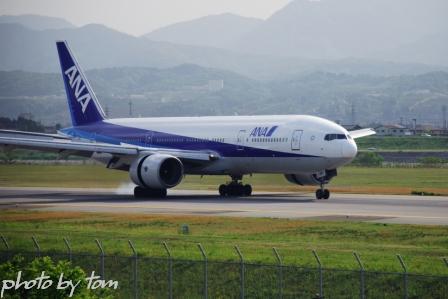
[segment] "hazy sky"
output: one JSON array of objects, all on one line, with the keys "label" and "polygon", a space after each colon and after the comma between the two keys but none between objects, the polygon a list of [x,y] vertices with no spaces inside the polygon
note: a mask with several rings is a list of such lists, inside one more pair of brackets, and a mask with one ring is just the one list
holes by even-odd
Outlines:
[{"label": "hazy sky", "polygon": [[78,26],[90,23],[100,23],[112,28],[135,35],[141,35],[159,27],[174,23],[212,14],[217,14],[229,12],[250,17],[267,18],[292,0],[120,0],[33,0],[0,0],[0,14],[37,14],[63,18]]}]

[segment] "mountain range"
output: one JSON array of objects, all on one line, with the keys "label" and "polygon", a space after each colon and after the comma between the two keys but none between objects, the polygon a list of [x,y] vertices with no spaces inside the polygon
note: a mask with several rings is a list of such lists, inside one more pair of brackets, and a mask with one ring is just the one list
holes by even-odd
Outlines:
[{"label": "mountain range", "polygon": [[[448,47],[448,1],[444,0],[337,0],[322,0],[318,1],[302,0],[294,0],[264,21],[256,20],[247,23],[247,18],[224,15],[213,16],[176,24],[160,29],[146,35],[147,38],[177,43],[206,46],[217,45],[216,40],[219,36],[225,37],[219,42],[220,47],[246,53],[288,57],[295,57],[315,59],[345,59],[350,57],[401,62],[407,62],[448,65],[448,58],[445,54]],[[227,32],[225,28],[230,19],[241,28],[239,32],[230,26]]]},{"label": "mountain range", "polygon": [[448,69],[448,34],[447,1],[443,0],[379,0],[375,1],[361,0],[323,0],[319,1],[295,0],[265,20],[243,17],[232,14],[213,15],[164,27],[139,37],[123,33],[99,24],[93,24],[77,27],[61,19],[38,16],[0,16],[0,70],[20,70],[36,72],[57,72],[59,69],[54,42],[61,39],[67,40],[84,68],[89,69],[117,67],[172,67],[182,64],[194,64],[205,67],[220,68],[258,79],[268,80],[300,73],[308,73],[318,71],[354,74],[386,75],[417,74]]},{"label": "mountain range", "polygon": [[215,15],[208,16],[193,20],[174,24],[155,30],[143,36],[152,40],[169,42],[178,44],[224,48],[230,48],[230,46],[235,40],[239,40],[262,24],[264,20],[253,18],[248,18],[228,13]]},{"label": "mountain range", "polygon": [[448,12],[446,0],[323,0],[317,1],[295,0],[265,20],[247,18],[230,14],[215,15],[171,25],[138,37],[114,30],[100,24],[93,24],[77,27],[62,19],[31,15],[19,16],[0,16],[0,116],[13,117],[28,111],[46,123],[67,123],[68,117],[55,44],[55,40],[67,40],[105,107],[113,117],[128,116],[130,100],[136,116],[267,114],[314,114],[347,123],[351,121],[351,108],[355,109],[360,123],[395,122],[401,118],[438,123],[441,106],[448,102]]},{"label": "mountain range", "polygon": [[0,15],[0,24],[19,24],[30,29],[37,30],[57,29],[70,28],[75,28],[75,26],[69,22],[61,18],[59,18],[37,15],[28,14],[24,15]]},{"label": "mountain range", "polygon": [[[433,72],[420,75],[378,76],[338,74],[322,72],[295,75],[271,81],[260,81],[248,78],[232,72],[190,65],[182,65],[165,69],[133,67],[100,69],[87,71],[87,76],[101,103],[111,117],[129,117],[129,103],[132,102],[133,116],[178,116],[284,114],[310,114],[341,121],[346,124],[354,121],[366,124],[386,122],[397,122],[402,118],[408,121],[416,117],[419,123],[430,122],[440,125],[442,117],[441,107],[448,102],[448,72]],[[61,74],[35,73],[19,71],[0,71],[0,116],[16,117],[22,113],[32,113],[36,119],[48,124],[60,123],[68,124],[69,118]],[[355,110],[356,118],[352,119],[352,106]],[[221,82],[216,89],[216,82]]]}]

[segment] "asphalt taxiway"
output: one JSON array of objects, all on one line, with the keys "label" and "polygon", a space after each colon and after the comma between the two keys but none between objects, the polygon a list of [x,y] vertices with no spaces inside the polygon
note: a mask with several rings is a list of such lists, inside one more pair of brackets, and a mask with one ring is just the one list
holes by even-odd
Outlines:
[{"label": "asphalt taxiway", "polygon": [[313,193],[281,193],[259,192],[248,198],[221,198],[215,192],[207,191],[177,190],[169,190],[169,197],[165,199],[135,200],[129,190],[99,189],[37,188],[0,188],[0,219],[2,210],[9,209],[33,209],[49,211],[71,211],[113,213],[175,214],[182,215],[202,215],[248,217],[262,217],[328,220],[340,220],[390,223],[448,225],[448,197],[426,196],[369,195],[363,194],[332,194],[331,199],[315,201]]}]

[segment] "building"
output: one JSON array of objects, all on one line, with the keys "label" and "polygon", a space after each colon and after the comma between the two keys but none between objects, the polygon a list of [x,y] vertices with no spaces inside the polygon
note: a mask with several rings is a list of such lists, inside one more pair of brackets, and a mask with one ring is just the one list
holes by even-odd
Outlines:
[{"label": "building", "polygon": [[[342,124],[341,126],[345,128],[345,129],[349,131],[353,131],[363,129],[363,127],[357,124],[350,124],[346,125]],[[336,122],[336,123],[340,124],[337,122]]]},{"label": "building", "polygon": [[427,125],[423,124],[424,125],[417,125],[415,131],[415,135],[421,135],[440,136],[448,136],[448,131],[442,128],[437,128],[431,125]]},{"label": "building", "polygon": [[413,135],[413,132],[409,129],[401,125],[395,124],[391,124],[393,125],[383,125],[375,128],[375,130],[378,136],[408,136]]},{"label": "building", "polygon": [[224,80],[209,80],[208,83],[208,87],[209,91],[219,91],[223,89],[224,87]]}]

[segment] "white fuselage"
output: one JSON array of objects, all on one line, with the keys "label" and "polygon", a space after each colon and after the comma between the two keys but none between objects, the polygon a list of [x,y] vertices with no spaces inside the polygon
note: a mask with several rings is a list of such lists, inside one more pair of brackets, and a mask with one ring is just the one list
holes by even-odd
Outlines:
[{"label": "white fuselage", "polygon": [[[119,127],[128,128],[130,133],[126,136],[117,136],[122,142],[134,144],[137,142],[148,147],[164,147],[176,149],[206,151],[215,153],[221,158],[205,166],[200,165],[186,169],[186,173],[203,174],[291,173],[313,173],[329,169],[334,169],[348,163],[356,156],[357,150],[356,143],[346,130],[338,124],[322,118],[304,115],[275,115],[273,116],[243,116],[140,118],[113,119],[105,120],[104,123]],[[110,136],[110,132],[97,132]],[[136,129],[139,133],[134,133],[132,129]]]}]

